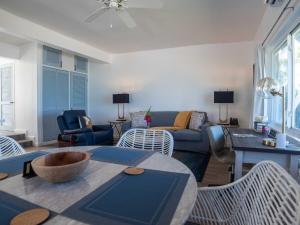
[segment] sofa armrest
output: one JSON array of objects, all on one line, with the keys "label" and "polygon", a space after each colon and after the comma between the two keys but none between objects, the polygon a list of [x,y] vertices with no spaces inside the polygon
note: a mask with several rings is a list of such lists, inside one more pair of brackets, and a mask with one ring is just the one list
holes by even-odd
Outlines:
[{"label": "sofa armrest", "polygon": [[127,121],[123,123],[121,127],[121,132],[124,133],[129,130],[130,130],[132,125],[131,121]]},{"label": "sofa armrest", "polygon": [[66,130],[63,131],[63,134],[66,135],[77,134],[89,132],[93,132],[92,129],[88,128],[82,128],[80,129]]},{"label": "sofa armrest", "polygon": [[111,125],[94,125],[92,129],[93,129],[94,132],[105,130],[109,130],[113,128],[112,127]]}]

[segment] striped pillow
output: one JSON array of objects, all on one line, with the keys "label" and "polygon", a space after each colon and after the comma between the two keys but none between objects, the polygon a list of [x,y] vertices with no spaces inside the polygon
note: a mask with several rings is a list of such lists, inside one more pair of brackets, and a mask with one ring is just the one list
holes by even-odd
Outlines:
[{"label": "striped pillow", "polygon": [[192,113],[189,125],[189,129],[200,130],[202,125],[206,122],[206,113],[204,112],[192,112]]},{"label": "striped pillow", "polygon": [[138,112],[130,113],[131,121],[131,127],[134,128],[147,128],[147,124],[145,118],[145,116],[146,112],[142,111],[140,112]]}]

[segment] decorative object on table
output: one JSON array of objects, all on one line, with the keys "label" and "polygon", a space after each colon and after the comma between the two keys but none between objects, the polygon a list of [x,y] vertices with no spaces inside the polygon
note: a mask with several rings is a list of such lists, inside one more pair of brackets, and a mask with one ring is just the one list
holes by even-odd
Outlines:
[{"label": "decorative object on table", "polygon": [[31,165],[32,160],[24,162],[23,171],[23,177],[26,178],[31,178],[37,176],[32,167],[32,163]]},{"label": "decorative object on table", "polygon": [[260,122],[256,122],[255,120],[254,125],[254,130],[258,133],[263,133],[263,127],[265,127],[269,124],[268,123]]},{"label": "decorative object on table", "polygon": [[279,84],[279,82],[270,77],[265,77],[258,82],[257,87],[257,91],[260,96],[267,99],[276,96],[280,96],[282,100],[282,120],[281,133],[278,133],[276,137],[276,148],[285,148],[286,146],[286,122],[285,97],[285,82],[280,82],[281,86],[282,85],[281,89]]},{"label": "decorative object on table", "polygon": [[255,122],[266,123],[268,122],[268,116],[256,116],[255,118]]},{"label": "decorative object on table", "polygon": [[270,138],[264,138],[263,141],[263,145],[270,146],[271,147],[275,147],[276,145],[276,141],[274,139]]},{"label": "decorative object on table", "polygon": [[151,118],[151,105],[145,115],[144,120],[146,121],[147,127],[148,128],[150,128],[151,120],[152,116]]},{"label": "decorative object on table", "polygon": [[239,126],[238,118],[230,118],[230,120],[229,124],[233,126]]},{"label": "decorative object on table", "polygon": [[47,220],[49,218],[50,214],[49,210],[41,208],[35,208],[37,209],[32,209],[24,212],[16,216],[11,220],[10,225],[25,225],[23,224],[30,225],[36,225],[41,224]]},{"label": "decorative object on table", "polygon": [[8,175],[7,173],[2,173],[1,171],[0,176],[0,181],[5,179],[9,176]]},{"label": "decorative object on table", "polygon": [[9,137],[5,136],[0,136],[0,149],[1,147],[0,154],[0,160],[6,158],[19,155],[25,154],[26,152],[20,145],[20,144],[13,139]]},{"label": "decorative object on table", "polygon": [[90,154],[86,152],[58,152],[60,153],[55,153],[42,156],[33,160],[31,164],[36,174],[43,179],[53,183],[57,183],[69,181],[73,179],[77,176],[81,174],[86,168],[89,162],[90,158]]},{"label": "decorative object on table", "polygon": [[271,128],[270,130],[270,127],[269,127],[266,125],[262,127],[262,134],[266,136],[267,138],[269,136]]},{"label": "decorative object on table", "polygon": [[139,175],[143,173],[144,173],[144,169],[135,167],[130,167],[126,169],[125,168],[124,173],[125,173],[129,175]]},{"label": "decorative object on table", "polygon": [[78,146],[102,145],[113,145],[113,128],[109,125],[92,125],[92,128],[82,127],[86,124],[80,118],[87,117],[85,110],[65,110],[62,115],[57,116],[57,121],[60,132],[58,139],[59,147]]},{"label": "decorative object on table", "polygon": [[[125,117],[124,116],[124,104],[128,104],[129,102],[129,94],[123,93],[125,94],[113,94],[113,104],[118,104],[118,119],[116,120],[121,121],[126,121]],[[120,113],[120,104],[122,104],[122,112],[120,116]]]},{"label": "decorative object on table", "polygon": [[[222,123],[227,124],[228,122],[228,104],[230,103],[234,103],[234,92],[232,91],[215,91],[214,94],[214,103],[218,103],[219,105],[219,122]],[[226,106],[226,118],[224,119],[220,118],[222,117],[221,114],[222,114],[221,110],[222,104],[225,104]]]}]

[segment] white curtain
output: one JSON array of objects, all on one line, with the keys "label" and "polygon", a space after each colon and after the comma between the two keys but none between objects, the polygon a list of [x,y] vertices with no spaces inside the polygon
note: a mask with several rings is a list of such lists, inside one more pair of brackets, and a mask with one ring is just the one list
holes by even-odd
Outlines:
[{"label": "white curtain", "polygon": [[255,70],[254,71],[254,77],[253,100],[253,105],[252,118],[250,123],[250,127],[253,127],[254,124],[253,123],[256,116],[260,115],[264,115],[264,99],[257,95],[256,89],[258,81],[264,77],[265,64],[264,55],[264,48],[260,45],[259,45],[256,50]]}]

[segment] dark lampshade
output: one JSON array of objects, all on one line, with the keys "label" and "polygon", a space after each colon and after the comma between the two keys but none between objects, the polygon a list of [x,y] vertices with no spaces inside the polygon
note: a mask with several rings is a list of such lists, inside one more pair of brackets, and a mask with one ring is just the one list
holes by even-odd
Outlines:
[{"label": "dark lampshade", "polygon": [[234,103],[234,92],[232,91],[215,91],[214,94],[214,103]]},{"label": "dark lampshade", "polygon": [[113,104],[120,104],[129,103],[129,94],[113,94]]}]

